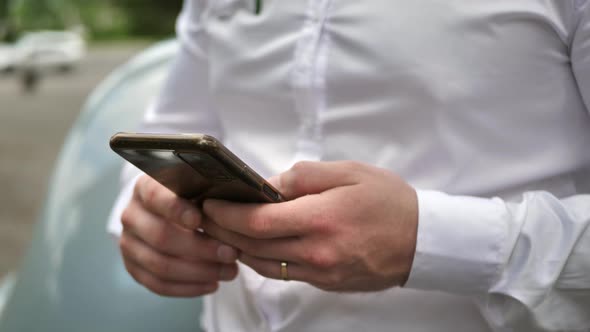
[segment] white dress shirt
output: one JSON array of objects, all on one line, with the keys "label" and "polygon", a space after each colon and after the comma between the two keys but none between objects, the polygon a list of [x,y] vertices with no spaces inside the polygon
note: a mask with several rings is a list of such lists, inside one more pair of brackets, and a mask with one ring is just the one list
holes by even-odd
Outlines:
[{"label": "white dress shirt", "polygon": [[[374,293],[352,294],[327,293],[300,282],[285,282],[263,278],[242,264],[237,280],[223,284],[215,295],[206,297],[203,324],[208,331],[483,331],[590,330],[590,40],[590,1],[497,0],[487,1],[300,0],[264,0],[261,15],[254,15],[254,0],[187,0],[177,25],[182,47],[165,88],[146,116],[141,130],[151,132],[205,132],[221,138],[234,152],[264,176],[279,174],[300,160],[355,160],[390,169],[418,188],[419,218],[417,249],[407,287]],[[130,195],[122,193],[110,224],[112,232],[120,231],[119,214]],[[130,188],[133,170],[124,176]]]}]

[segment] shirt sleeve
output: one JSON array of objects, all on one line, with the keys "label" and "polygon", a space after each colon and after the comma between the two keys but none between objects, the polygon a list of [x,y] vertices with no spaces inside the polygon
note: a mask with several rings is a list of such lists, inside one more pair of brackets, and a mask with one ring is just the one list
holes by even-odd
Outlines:
[{"label": "shirt sleeve", "polygon": [[[528,331],[527,326],[536,326],[544,330],[588,331],[590,324],[590,171],[581,171],[576,182],[578,194],[570,197],[559,198],[547,192],[524,192],[520,203],[510,202],[497,198],[490,199],[449,195],[441,192],[418,190],[419,220],[417,244],[413,267],[406,287],[427,290],[436,290],[471,296],[476,299],[485,317],[496,328],[508,327],[518,331]],[[583,99],[588,109],[590,105],[590,2],[577,1],[578,15],[571,50],[572,68]]]},{"label": "shirt sleeve", "polygon": [[[208,72],[206,43],[201,23],[204,12],[203,8],[205,1],[201,0],[185,0],[182,11],[177,21],[177,37],[181,46],[172,66],[168,78],[155,102],[148,108],[137,132],[160,133],[205,133],[219,138],[223,137],[220,122],[210,101],[208,90]],[[122,213],[131,197],[135,183],[142,173],[132,165],[128,163],[124,167],[121,176],[122,189],[115,203],[108,221],[108,232],[119,236],[122,230],[120,219]]]}]

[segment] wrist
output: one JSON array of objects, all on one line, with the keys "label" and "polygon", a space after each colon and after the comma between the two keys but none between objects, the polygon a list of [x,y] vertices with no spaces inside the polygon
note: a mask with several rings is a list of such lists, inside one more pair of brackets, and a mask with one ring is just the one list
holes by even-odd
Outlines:
[{"label": "wrist", "polygon": [[402,264],[401,262],[402,272],[401,279],[399,283],[400,287],[404,287],[409,279],[411,272],[414,260],[416,250],[419,218],[419,210],[417,193],[415,189],[411,188],[412,195],[410,201],[408,202],[409,210],[408,215],[405,222],[407,226],[407,228],[403,235],[404,235],[404,241],[405,254],[402,255]]}]

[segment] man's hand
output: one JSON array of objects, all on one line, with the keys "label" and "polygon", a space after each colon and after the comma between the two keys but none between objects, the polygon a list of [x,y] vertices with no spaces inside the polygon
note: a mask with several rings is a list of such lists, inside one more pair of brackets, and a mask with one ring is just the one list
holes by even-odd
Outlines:
[{"label": "man's hand", "polygon": [[186,297],[198,296],[214,292],[217,288],[219,280],[232,280],[237,274],[237,251],[197,230],[201,224],[201,212],[189,202],[182,199],[148,176],[143,176],[137,182],[132,199],[122,215],[123,232],[120,241],[120,247],[126,268],[132,277],[138,282],[155,293],[165,296]]},{"label": "man's hand", "polygon": [[377,291],[404,284],[409,275],[415,250],[418,218],[418,207],[415,190],[396,175],[386,170],[355,162],[303,162],[270,181],[291,201],[274,204],[242,204],[211,200],[205,202],[204,211],[208,218],[201,226],[210,235],[241,250],[240,260],[265,277],[281,279],[281,261],[288,262],[288,278],[306,282],[324,290],[349,292],[362,291]]}]

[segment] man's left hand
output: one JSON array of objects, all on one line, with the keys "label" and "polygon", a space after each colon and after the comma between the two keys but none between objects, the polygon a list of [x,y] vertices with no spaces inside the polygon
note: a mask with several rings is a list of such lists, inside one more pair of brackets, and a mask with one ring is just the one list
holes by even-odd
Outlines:
[{"label": "man's left hand", "polygon": [[376,291],[402,285],[407,281],[415,252],[418,218],[418,204],[415,190],[399,177],[390,171],[355,162],[300,162],[288,171],[270,180],[289,201],[271,204],[244,204],[208,199],[204,204],[204,211],[208,218],[202,226],[209,235],[241,250],[240,260],[267,278],[281,279],[281,262],[288,262],[288,279],[306,282],[324,290],[345,292]]}]

